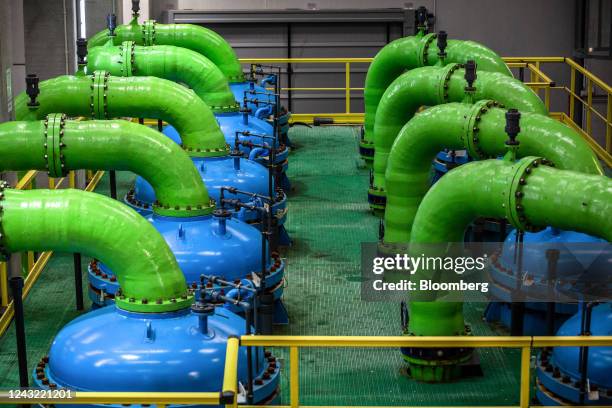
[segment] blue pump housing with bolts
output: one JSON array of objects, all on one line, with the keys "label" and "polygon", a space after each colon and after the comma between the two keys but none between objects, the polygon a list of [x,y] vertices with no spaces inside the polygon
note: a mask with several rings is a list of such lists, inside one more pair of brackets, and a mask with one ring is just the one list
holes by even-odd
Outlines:
[{"label": "blue pump housing with bolts", "polygon": [[[194,164],[198,170],[207,188],[210,198],[214,199],[219,205],[221,187],[232,187],[260,195],[269,196],[268,171],[257,162],[233,155],[224,157],[200,158],[192,158]],[[156,201],[155,193],[151,185],[141,177],[137,177],[133,189],[128,192],[125,198],[127,204],[143,215],[148,215],[152,213],[152,204]],[[281,226],[286,219],[287,209],[287,197],[283,190],[274,188],[275,197],[272,211]],[[259,212],[243,208],[234,212],[235,218],[253,224],[259,223],[260,216]],[[247,205],[262,206],[261,200],[255,197],[241,194],[234,197]]]},{"label": "blue pump housing with bolts", "polygon": [[[530,233],[524,233],[523,240],[522,272],[520,279],[525,278],[522,274],[527,274],[528,278],[533,280],[535,290],[540,284],[543,293],[548,289],[547,285],[539,283],[548,278],[548,261],[544,255],[547,248],[554,249],[565,243],[571,244],[588,243],[605,243],[605,240],[585,234],[548,227],[540,232]],[[493,282],[490,288],[491,295],[500,301],[488,304],[485,314],[485,319],[490,322],[498,322],[506,327],[510,327],[511,313],[512,288],[516,287],[517,283],[515,250],[517,246],[517,231],[513,230],[508,235],[501,250],[501,254],[492,259],[490,272]],[[548,335],[546,322],[547,304],[543,302],[526,300],[523,324],[523,335]],[[570,255],[563,251],[556,261],[556,277],[560,280],[570,280],[576,277],[578,263],[589,264],[597,258],[599,254],[587,253]],[[576,304],[569,304],[557,303],[555,307],[554,321],[556,329],[577,310]]]},{"label": "blue pump housing with bolts", "polygon": [[[222,388],[227,341],[229,337],[242,335],[246,333],[245,320],[226,309],[213,307],[205,313],[194,308],[168,313],[141,313],[127,312],[112,305],[90,312],[72,321],[57,334],[51,346],[48,357],[43,357],[33,372],[34,386],[43,389],[67,388],[75,391],[126,392],[220,392]],[[253,348],[252,356],[254,380],[253,385],[253,403],[266,404],[274,403],[278,395],[280,363],[269,353],[261,348]],[[247,350],[242,346],[239,350],[238,371],[238,380],[246,389],[247,379]],[[239,401],[244,402],[244,395],[238,395]],[[122,407],[117,404],[104,406]]]},{"label": "blue pump housing with bolts", "polygon": [[[552,349],[544,349],[539,355],[537,360],[536,377],[537,397],[540,403],[545,406],[564,405],[587,405],[591,406],[604,405],[612,405],[612,347],[589,347],[586,355],[586,379],[584,391],[581,398],[583,371],[584,367],[581,363],[581,347],[556,347]],[[591,311],[590,327],[585,327],[591,336],[612,336],[612,303],[604,303],[593,307]],[[586,306],[581,303],[580,312],[574,315],[565,322],[557,332],[557,336],[575,336],[581,334],[584,321],[582,311]]]},{"label": "blue pump housing with bolts", "polygon": [[445,149],[437,154],[433,162],[433,174],[431,184],[433,184],[439,180],[442,176],[452,169],[468,162],[469,160],[469,156],[465,150],[457,150],[459,151]]},{"label": "blue pump housing with bolts", "polygon": [[[258,229],[232,217],[228,211],[216,210],[214,215],[184,218],[180,217],[169,217],[152,214],[147,218],[164,238],[173,252],[191,290],[198,289],[201,274],[215,275],[232,282],[238,282],[242,279],[253,280],[252,273],[262,271],[262,234]],[[88,267],[89,289],[89,296],[96,307],[114,303],[114,297],[119,287],[115,274],[104,264],[94,261]],[[264,291],[273,294],[276,307],[284,309],[281,301],[283,290],[285,265],[278,253],[267,251],[267,273]]]}]

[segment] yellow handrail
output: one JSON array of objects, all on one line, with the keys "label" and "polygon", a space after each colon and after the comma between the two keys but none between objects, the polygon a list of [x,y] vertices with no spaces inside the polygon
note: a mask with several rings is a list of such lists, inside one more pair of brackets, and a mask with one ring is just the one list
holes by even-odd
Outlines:
[{"label": "yellow handrail", "polygon": [[[543,92],[543,99],[546,107],[550,108],[552,90],[568,94],[568,105],[564,112],[551,112],[551,116],[558,118],[563,118],[565,123],[572,122],[572,127],[583,129],[592,146],[596,145],[601,148],[594,149],[598,156],[608,167],[612,167],[612,87],[571,59],[563,57],[504,57],[503,59],[510,68],[522,68],[529,71],[529,81],[524,83],[536,92]],[[343,87],[283,87],[281,91],[295,91],[344,92],[344,113],[292,113],[291,122],[301,122],[312,123],[315,117],[325,117],[333,119],[334,124],[345,125],[363,124],[364,113],[356,113],[352,111],[351,98],[355,96],[352,92],[363,92],[364,87],[355,87],[350,78],[352,64],[369,64],[374,58],[244,58],[239,61],[245,64],[333,64],[337,66],[344,66],[345,83]],[[557,81],[542,70],[544,64],[563,64],[570,68],[570,87],[557,86]],[[594,87],[601,89],[607,97],[606,101],[607,105],[605,113],[597,111],[593,105]],[[603,146],[598,144],[597,138],[593,136],[593,118],[602,121],[605,125],[605,142]],[[577,82],[576,77],[577,73],[585,76],[586,86],[586,100],[576,93]],[[585,117],[585,124],[580,126],[573,121],[576,111],[576,102],[580,103],[584,109]]]}]

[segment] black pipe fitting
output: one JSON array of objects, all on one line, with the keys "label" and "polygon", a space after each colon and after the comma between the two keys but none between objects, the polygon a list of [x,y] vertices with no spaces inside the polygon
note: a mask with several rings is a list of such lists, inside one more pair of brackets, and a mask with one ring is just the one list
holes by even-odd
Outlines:
[{"label": "black pipe fitting", "polygon": [[115,34],[114,32],[116,28],[116,15],[114,14],[108,14],[107,17],[107,27],[109,31],[109,36],[114,36]]},{"label": "black pipe fitting", "polygon": [[140,1],[138,0],[132,0],[132,8],[131,8],[133,15],[138,15],[140,10],[140,6],[139,5]]},{"label": "black pipe fitting", "polygon": [[446,55],[445,49],[447,46],[447,35],[446,31],[439,31],[437,35],[438,57],[442,58],[446,57],[447,53]]},{"label": "black pipe fitting", "polygon": [[85,65],[86,63],[85,59],[87,55],[88,52],[87,47],[87,40],[84,38],[79,38],[76,40],[77,64],[80,65]]},{"label": "black pipe fitting", "polygon": [[26,104],[29,106],[39,106],[39,102],[37,102],[36,97],[40,94],[39,83],[39,77],[35,74],[28,74],[26,77],[26,93],[31,100]]},{"label": "black pipe fitting", "polygon": [[476,89],[472,86],[477,78],[477,72],[476,74],[477,67],[477,63],[473,60],[468,60],[465,65],[465,73],[464,77],[467,83],[465,90],[467,92],[472,92]]},{"label": "black pipe fitting", "polygon": [[511,146],[516,146],[520,143],[515,139],[520,131],[519,121],[521,116],[519,111],[516,109],[510,109],[505,113],[506,122],[505,131],[508,135],[510,139],[505,142],[506,145]]}]

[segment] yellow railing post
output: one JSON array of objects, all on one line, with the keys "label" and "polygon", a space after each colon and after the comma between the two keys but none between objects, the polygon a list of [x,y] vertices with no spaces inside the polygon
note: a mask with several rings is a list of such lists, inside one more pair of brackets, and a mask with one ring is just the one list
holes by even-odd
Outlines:
[{"label": "yellow railing post", "polygon": [[6,262],[1,262],[0,265],[0,307],[8,307],[8,270]]},{"label": "yellow railing post", "polygon": [[591,112],[592,106],[592,95],[593,85],[590,79],[587,79],[587,95],[586,118],[586,131],[589,136],[593,135],[592,134],[592,116]]},{"label": "yellow railing post", "polygon": [[345,65],[345,113],[350,113],[351,109],[351,100],[350,77],[351,73],[350,62],[346,62]]},{"label": "yellow railing post", "polygon": [[70,171],[69,174],[69,187],[71,188],[75,188],[76,184],[76,175],[75,171]]},{"label": "yellow railing post", "polygon": [[290,404],[291,408],[299,408],[299,350],[297,346],[291,346],[290,350]]},{"label": "yellow railing post", "polygon": [[576,71],[574,67],[570,67],[571,71],[570,78],[570,85],[569,106],[569,116],[571,120],[574,120],[575,104],[575,99],[574,99],[576,83]]},{"label": "yellow railing post", "polygon": [[229,404],[226,403],[226,407],[237,407],[238,380],[237,376],[238,368],[239,339],[235,337],[230,337],[227,342],[223,382],[221,394],[224,395],[227,393],[231,393],[232,397],[232,402]]},{"label": "yellow railing post", "polygon": [[521,366],[520,389],[520,408],[528,408],[530,400],[530,384],[531,382],[530,377],[531,349],[528,345],[521,348]]}]

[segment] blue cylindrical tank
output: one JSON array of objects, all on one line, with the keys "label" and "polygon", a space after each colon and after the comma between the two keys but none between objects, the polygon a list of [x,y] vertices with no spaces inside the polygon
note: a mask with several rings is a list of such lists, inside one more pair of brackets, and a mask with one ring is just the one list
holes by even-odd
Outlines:
[{"label": "blue cylindrical tank", "polygon": [[[220,187],[233,187],[246,191],[267,196],[269,195],[268,178],[268,171],[259,164],[247,159],[236,157],[227,156],[214,158],[192,158],[194,164],[198,170],[207,188],[209,195],[219,206],[220,200]],[[126,195],[125,202],[143,215],[152,214],[152,204],[156,201],[155,193],[151,185],[141,177],[137,177],[133,189]],[[273,213],[281,219],[283,224],[286,217],[287,197],[281,189],[275,189],[275,202],[272,208]],[[243,209],[234,212],[236,217],[244,222],[255,223],[260,219],[260,214],[255,210]],[[262,200],[245,195],[239,194],[233,195],[226,192],[225,198],[235,198],[250,205],[261,206]]]},{"label": "blue cylindrical tank", "polygon": [[[254,227],[232,217],[204,216],[185,218],[164,216],[153,214],[147,218],[164,238],[173,252],[190,288],[195,289],[199,286],[201,274],[213,275],[229,281],[235,281],[252,278],[251,272],[261,272],[261,232]],[[100,306],[112,304],[119,285],[114,274],[107,266],[94,261],[89,267],[88,273],[89,281],[89,295],[94,304]],[[272,253],[267,264],[266,289],[274,294],[274,298],[280,301],[283,289],[284,263],[277,253]]]},{"label": "blue cylindrical tank", "polygon": [[[580,402],[580,387],[581,374],[580,365],[580,347],[556,347],[551,350],[547,349],[541,352],[538,357],[537,372],[537,397],[543,405],[612,405],[612,347],[588,347],[587,376],[592,394],[586,393],[584,401]],[[612,303],[606,303],[595,306],[592,311],[590,334],[596,336],[612,336]],[[581,334],[582,318],[583,313],[579,312],[567,320],[557,332],[557,336],[575,336]]]},{"label": "blue cylindrical tank", "polygon": [[[222,387],[226,349],[228,337],[245,334],[245,323],[243,319],[231,312],[222,308],[215,308],[214,313],[206,318],[207,330],[201,325],[199,316],[188,309],[170,313],[137,313],[124,311],[113,306],[108,306],[84,315],[72,321],[59,332],[52,343],[49,354],[40,361],[33,373],[35,386],[45,389],[66,388],[77,391],[156,392],[220,392]],[[254,392],[255,403],[269,403],[274,400],[278,392],[280,366],[274,357],[257,347],[253,352],[253,366],[260,369],[255,371]],[[239,349],[238,379],[246,388],[247,374],[247,355],[245,347]]]},{"label": "blue cylindrical tank", "polygon": [[[532,286],[534,290],[541,286],[542,293],[548,289],[547,285],[540,283],[547,278],[548,270],[548,262],[544,254],[547,249],[559,249],[561,244],[600,243],[605,243],[605,240],[585,234],[548,227],[540,232],[532,233],[526,232],[523,237],[522,273],[527,275],[534,282]],[[494,282],[490,289],[492,295],[500,301],[489,304],[485,313],[486,321],[497,321],[506,327],[510,327],[511,318],[510,303],[512,299],[512,288],[516,287],[516,273],[517,267],[515,259],[516,239],[516,230],[512,230],[508,235],[503,245],[501,253],[493,261],[491,269],[491,276]],[[566,252],[562,252],[557,262],[556,272],[558,280],[569,280],[580,277],[580,264],[588,264],[598,257],[599,253],[577,253],[570,255]],[[526,302],[523,326],[523,335],[546,335],[546,318],[547,306],[545,302]],[[576,312],[577,308],[576,304],[567,304],[557,303],[555,307],[555,324],[558,328],[567,318]],[[524,279],[524,275],[519,278]]]}]

